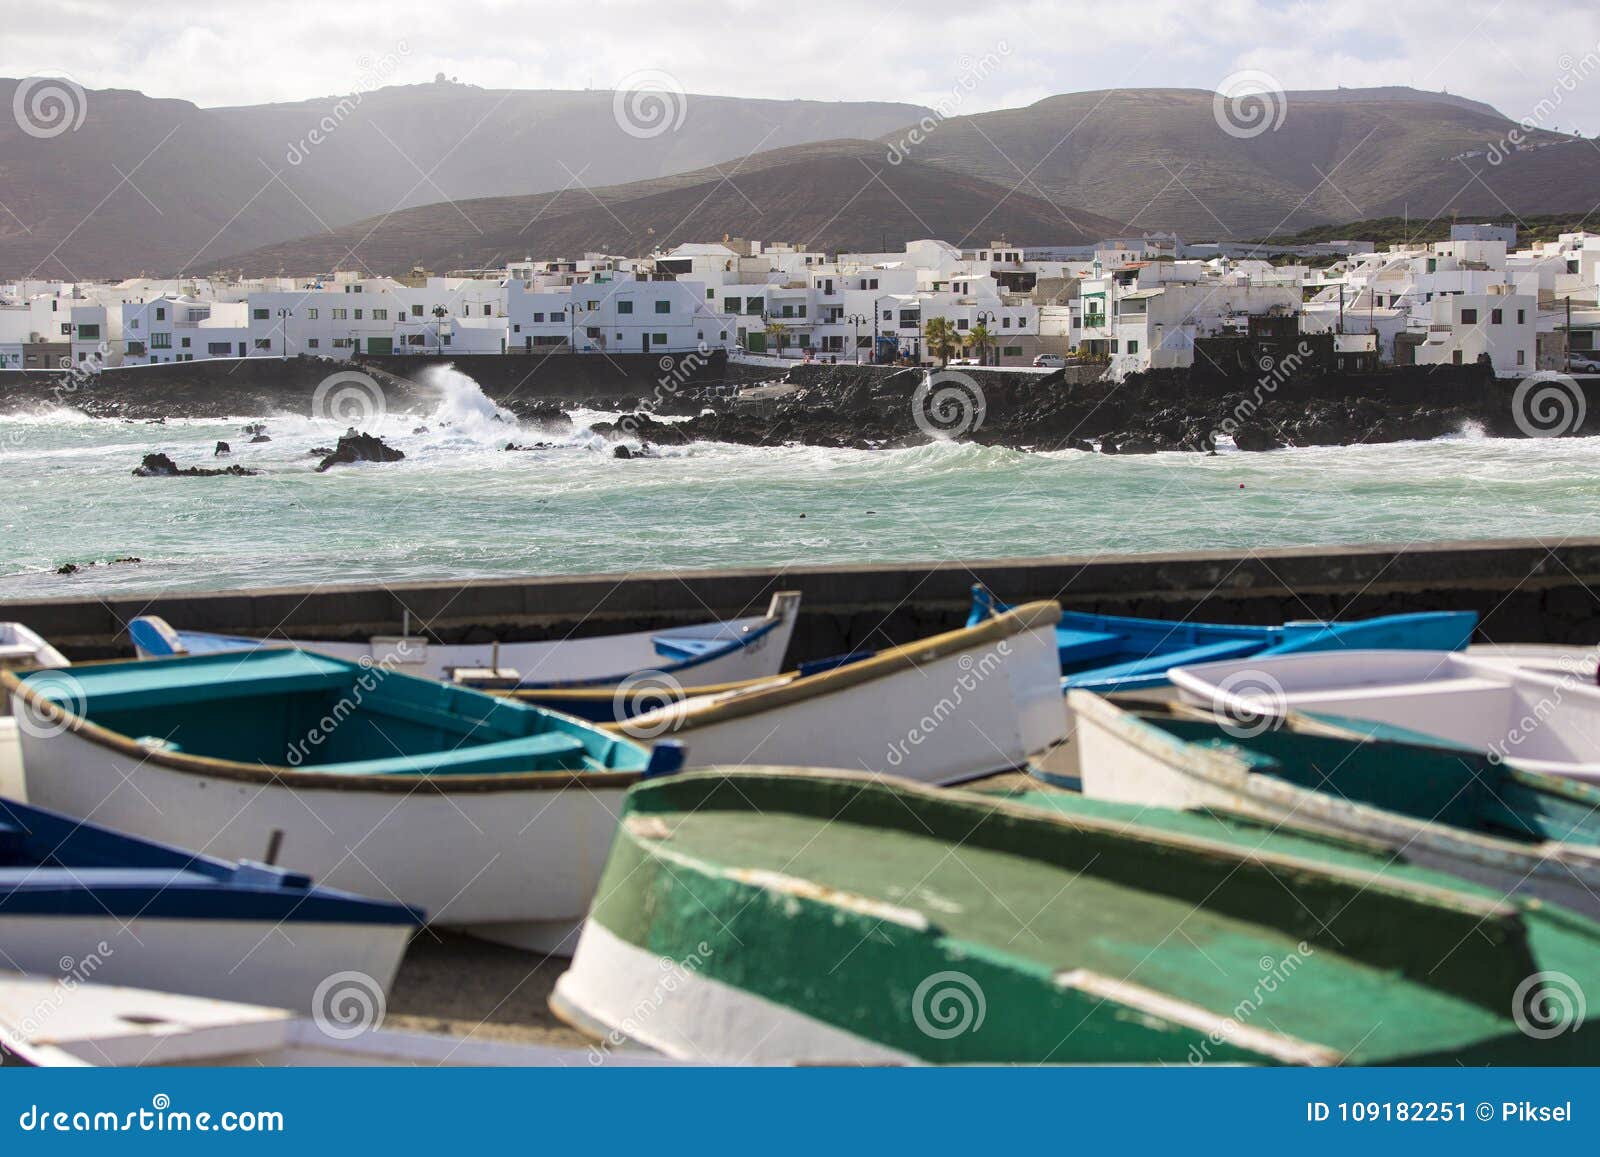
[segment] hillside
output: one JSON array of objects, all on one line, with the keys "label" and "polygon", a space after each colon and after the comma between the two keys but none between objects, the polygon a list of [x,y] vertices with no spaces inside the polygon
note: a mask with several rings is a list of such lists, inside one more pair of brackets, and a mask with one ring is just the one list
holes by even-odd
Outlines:
[{"label": "hillside", "polygon": [[1145,89],[1079,93],[1052,97],[1028,107],[947,120],[909,153],[918,160],[1007,184],[1023,180],[1023,190],[1148,228],[1172,228],[1193,238],[1264,236],[1337,221],[1404,213],[1422,219],[1454,208],[1473,213],[1582,211],[1600,199],[1600,153],[1589,142],[1537,131],[1528,143],[1551,146],[1515,153],[1499,165],[1466,154],[1493,149],[1516,125],[1488,106],[1457,97],[1398,88],[1283,93],[1281,124],[1248,137],[1224,132],[1215,114],[1213,92]]},{"label": "hillside", "polygon": [[[210,272],[224,256],[407,207],[456,199],[650,179],[716,164],[730,165],[749,152],[845,135],[871,138],[923,115],[921,107],[906,104],[755,100],[689,95],[667,109],[676,127],[653,136],[628,134],[614,112],[614,93],[495,90],[445,83],[380,89],[349,97],[253,107],[208,109],[122,90],[87,90],[73,106],[84,114],[80,127],[49,138],[30,135],[8,114],[0,123],[0,275],[78,278],[180,270]],[[0,78],[0,106],[10,110],[19,81]]]},{"label": "hillside", "polygon": [[402,274],[418,263],[436,271],[493,266],[526,256],[575,256],[589,250],[638,255],[685,241],[744,236],[828,250],[877,250],[920,238],[941,238],[957,244],[982,245],[1002,235],[1014,243],[1085,242],[1122,231],[1122,223],[1062,206],[1002,186],[918,163],[888,164],[883,146],[867,141],[837,141],[761,153],[736,166],[611,187],[438,204],[408,210],[230,258],[225,264],[249,274],[310,273],[352,267],[375,273]]}]

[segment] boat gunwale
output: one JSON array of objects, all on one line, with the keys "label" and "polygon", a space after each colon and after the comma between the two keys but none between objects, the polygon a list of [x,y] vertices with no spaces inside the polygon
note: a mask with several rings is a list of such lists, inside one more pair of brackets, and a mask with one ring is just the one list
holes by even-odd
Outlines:
[{"label": "boat gunwale", "polygon": [[790,677],[781,674],[752,685],[748,691],[736,691],[725,698],[688,699],[633,717],[624,723],[614,722],[600,725],[604,731],[623,734],[667,721],[666,738],[701,727],[735,720],[775,708],[821,698],[867,684],[884,677],[945,659],[985,643],[1001,642],[1042,626],[1054,627],[1063,613],[1056,602],[1039,601],[1025,604],[973,626],[965,626],[883,650],[865,659],[808,676]]},{"label": "boat gunwale", "polygon": [[[645,778],[646,769],[529,771],[465,775],[406,774],[360,775],[306,770],[285,765],[251,763],[159,749],[143,745],[127,735],[106,728],[38,693],[17,671],[0,669],[0,694],[21,699],[38,718],[50,724],[65,724],[65,730],[95,745],[151,765],[186,774],[269,786],[275,784],[296,790],[321,790],[411,794],[429,789],[440,795],[537,790],[563,790],[574,785],[589,788],[627,788]],[[547,712],[588,730],[599,730],[602,738],[635,744],[649,756],[650,746],[605,730],[589,721],[547,708],[522,704],[525,708]],[[124,663],[129,660],[110,660],[103,664]]]}]

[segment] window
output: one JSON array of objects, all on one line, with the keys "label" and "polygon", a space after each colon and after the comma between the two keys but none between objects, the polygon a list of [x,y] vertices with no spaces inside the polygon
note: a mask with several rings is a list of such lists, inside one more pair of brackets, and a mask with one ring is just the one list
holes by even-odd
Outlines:
[{"label": "window", "polygon": [[374,320],[388,320],[388,310],[386,309],[373,309],[371,312],[371,318]]},{"label": "window", "polygon": [[346,320],[348,317],[348,310],[344,308],[335,308],[331,310],[331,318],[334,320]]},{"label": "window", "polygon": [[624,336],[621,332],[617,332],[614,339],[620,343],[624,340]]},{"label": "window", "polygon": [[354,310],[354,318],[357,320],[361,320],[363,315],[362,309],[358,308]]},{"label": "window", "polygon": [[671,311],[671,305],[669,300],[657,300],[655,303],[655,313],[659,315],[662,314],[669,314]]},{"label": "window", "polygon": [[723,301],[723,312],[730,314],[738,314],[740,311],[741,300],[738,298],[725,298]]},{"label": "window", "polygon": [[956,328],[963,331],[969,329],[969,320],[965,318],[958,318],[956,322]]},{"label": "window", "polygon": [[1465,325],[1477,324],[1478,319],[1478,311],[1474,309],[1463,308],[1461,311],[1461,323]]},{"label": "window", "polygon": [[706,291],[706,300],[714,300],[714,289],[708,288]]},{"label": "window", "polygon": [[1517,323],[1520,325],[1525,324],[1525,317],[1526,311],[1520,308],[1517,312]]},{"label": "window", "polygon": [[882,314],[882,320],[887,321],[892,321],[892,310],[884,310]]},{"label": "window", "polygon": [[1526,352],[1523,350],[1517,350],[1516,364],[1520,366],[1525,364]]},{"label": "window", "polygon": [[[1001,349],[1002,356],[1013,357],[1020,357],[1022,354],[1022,347],[1018,346],[1008,346]],[[1129,346],[1136,347],[1137,343],[1133,342]],[[1130,348],[1130,352],[1136,352],[1136,348]]]},{"label": "window", "polygon": [[[348,348],[351,344],[351,339],[347,338],[339,338],[337,337],[332,339],[332,347],[336,349]],[[418,345],[422,344],[422,335],[411,335],[408,339],[410,344]]]},{"label": "window", "polygon": [[135,341],[128,341],[126,351],[127,355],[136,357],[145,355],[145,347],[143,342]]},{"label": "window", "polygon": [[491,316],[491,310],[492,308],[490,304],[484,304],[482,307],[482,312],[483,316]]},{"label": "window", "polygon": [[180,339],[180,344],[181,348],[187,349],[191,347],[191,339],[187,336]]},{"label": "window", "polygon": [[72,332],[71,323],[62,323],[60,331],[62,336],[70,336],[71,332]]},{"label": "window", "polygon": [[155,310],[155,320],[165,320],[166,316],[166,312],[164,307],[157,307]]},{"label": "window", "polygon": [[270,339],[254,339],[254,348],[261,350],[270,350]]},{"label": "window", "polygon": [[423,316],[423,306],[419,303],[413,303],[410,308],[411,316],[415,317],[419,317]]},{"label": "window", "polygon": [[306,310],[306,317],[311,320],[316,320],[319,316],[319,309],[314,307]]},{"label": "window", "polygon": [[617,302],[617,314],[633,314],[633,301],[622,300]]},{"label": "window", "polygon": [[129,328],[132,330],[137,330],[140,328],[139,323],[139,319],[134,318],[129,321]]},{"label": "window", "polygon": [[319,339],[315,338],[311,338],[306,341],[307,348],[312,349],[318,349],[320,344]]},{"label": "window", "polygon": [[231,344],[228,342],[210,342],[207,346],[208,355],[215,357],[226,357],[230,355],[231,351]]},{"label": "window", "polygon": [[537,312],[532,315],[532,322],[535,324],[542,324],[545,320],[545,314],[541,312]]},{"label": "window", "polygon": [[256,308],[252,310],[252,316],[254,320],[267,320],[271,317],[269,310],[265,308]]},{"label": "window", "polygon": [[1007,329],[1011,328],[1011,320],[1010,316],[1004,316],[1002,319],[1002,328]]},{"label": "window", "polygon": [[747,298],[747,302],[746,313],[753,315],[758,315],[764,310],[764,298],[758,297]]},{"label": "window", "polygon": [[1109,341],[1110,352],[1114,354],[1119,352],[1119,340],[1114,338]]},{"label": "window", "polygon": [[1127,352],[1130,354],[1137,354],[1139,351],[1139,344],[1138,340],[1130,339],[1127,344]]},{"label": "window", "polygon": [[171,349],[171,333],[151,333],[151,348],[156,349]]},{"label": "window", "polygon": [[720,340],[725,341],[727,340],[728,335],[727,331],[721,331],[720,336]]},{"label": "window", "polygon": [[1495,309],[1491,311],[1490,323],[1494,325],[1500,325],[1503,321],[1503,309]]},{"label": "window", "polygon": [[78,336],[80,340],[98,340],[100,336],[100,328],[98,324],[80,324],[78,327]]},{"label": "window", "polygon": [[550,322],[555,323],[559,323],[565,320],[565,311],[556,311],[550,313],[549,318]]},{"label": "window", "polygon": [[663,333],[652,334],[652,343],[658,345],[663,345],[667,344],[667,334]]}]

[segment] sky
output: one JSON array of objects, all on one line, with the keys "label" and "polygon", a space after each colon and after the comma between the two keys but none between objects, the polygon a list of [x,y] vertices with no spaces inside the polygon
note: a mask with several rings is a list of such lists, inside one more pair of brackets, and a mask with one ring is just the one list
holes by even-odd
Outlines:
[{"label": "sky", "polygon": [[586,0],[584,4],[479,0],[417,3],[412,0],[275,0],[262,4],[138,5],[121,0],[58,0],[44,6],[4,0],[0,8],[0,76],[65,75],[87,89],[126,88],[209,106],[289,101],[446,77],[490,88],[618,88],[638,74],[662,75],[686,92],[750,97],[906,101],[962,114],[1025,105],[1055,93],[1121,87],[1222,88],[1240,72],[1285,89],[1403,85],[1455,93],[1490,103],[1512,118],[1535,117],[1542,128],[1600,133],[1600,5],[1591,0],[1341,0],[1337,3],[1270,3],[1265,0],[1142,0],[1137,6],[1033,0],[810,0],[794,6],[767,0]]}]

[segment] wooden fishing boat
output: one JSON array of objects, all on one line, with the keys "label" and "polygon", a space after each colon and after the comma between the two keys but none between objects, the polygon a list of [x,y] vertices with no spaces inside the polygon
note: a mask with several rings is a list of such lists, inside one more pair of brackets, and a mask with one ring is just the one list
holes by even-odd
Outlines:
[{"label": "wooden fishing boat", "polygon": [[20,719],[24,773],[33,802],[126,831],[235,858],[261,859],[305,871],[327,886],[415,905],[438,923],[530,948],[554,947],[570,932],[587,908],[624,790],[643,775],[675,770],[683,757],[670,743],[653,751],[570,718],[456,686],[295,650],[265,649],[188,658],[78,665],[68,682],[57,672],[0,673]]},{"label": "wooden fishing boat", "polygon": [[487,688],[612,686],[642,671],[683,682],[715,683],[774,675],[781,671],[800,605],[799,592],[778,592],[764,615],[662,630],[542,642],[439,644],[405,630],[398,636],[375,637],[362,644],[234,636],[176,630],[158,616],[142,616],[129,623],[129,633],[140,658],[234,652],[265,647],[298,648],[350,661],[379,663],[411,674]]},{"label": "wooden fishing boat", "polygon": [[[685,1063],[644,1051],[530,1045],[385,1029],[327,1020],[328,1025],[278,1008],[103,984],[65,984],[56,978],[0,973],[0,1062],[35,1067],[512,1067],[679,1066]],[[365,1009],[353,1004],[350,1011],[359,1016]]]},{"label": "wooden fishing boat", "polygon": [[1060,612],[1054,603],[1034,603],[978,624],[884,651],[810,675],[796,673],[718,693],[687,698],[608,726],[611,730],[639,737],[679,739],[687,748],[692,767],[778,761],[816,767],[882,770],[924,782],[947,783],[1026,766],[1029,757],[1062,739],[1064,715],[1054,660],[1053,626]]},{"label": "wooden fishing boat", "polygon": [[8,967],[27,971],[85,973],[102,982],[157,987],[196,995],[253,1001],[309,1011],[319,984],[338,972],[360,972],[378,994],[388,990],[421,914],[403,905],[314,887],[308,876],[256,863],[237,864],[124,834],[40,808],[0,799],[0,959]]},{"label": "wooden fishing boat", "polygon": [[[1056,630],[1063,689],[1082,688],[1106,694],[1165,686],[1170,667],[1257,656],[1358,648],[1455,650],[1466,646],[1478,621],[1475,612],[1433,612],[1395,615],[1346,622],[1296,621],[1277,626],[1231,625],[1064,612]],[[975,624],[1008,609],[981,584],[974,584],[969,624]]]},{"label": "wooden fishing boat", "polygon": [[1171,677],[1183,700],[1243,719],[1270,721],[1289,711],[1323,713],[1389,724],[1461,744],[1526,770],[1600,783],[1600,687],[1577,671],[1566,675],[1536,663],[1468,654],[1419,650],[1383,652],[1358,651],[1275,657],[1174,669]]},{"label": "wooden fishing boat", "polygon": [[69,662],[64,655],[35,632],[18,622],[0,622],[0,668],[59,668],[68,666]]},{"label": "wooden fishing boat", "polygon": [[[1306,842],[1230,841],[1113,818],[863,775],[762,769],[691,773],[650,782],[631,792],[607,870],[569,971],[557,983],[551,1007],[581,1030],[624,1033],[671,1056],[784,1062],[1428,1064],[1593,1063],[1600,1051],[1591,1033],[1526,1034],[1528,977],[1558,974],[1587,990],[1600,981],[1600,924],[1560,909],[1519,902],[1346,846],[1304,855]],[[659,986],[665,960],[684,978],[667,994]]]},{"label": "wooden fishing boat", "polygon": [[1170,808],[1222,808],[1279,823],[1346,834],[1379,843],[1414,862],[1510,894],[1531,896],[1600,918],[1600,791],[1577,782],[1520,771],[1461,746],[1385,725],[1288,714],[1277,727],[1257,731],[1180,704],[1141,704],[1136,711],[1085,691],[1069,693],[1077,721],[1084,793],[1093,797]]}]

